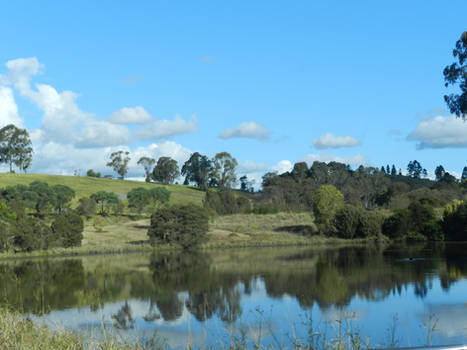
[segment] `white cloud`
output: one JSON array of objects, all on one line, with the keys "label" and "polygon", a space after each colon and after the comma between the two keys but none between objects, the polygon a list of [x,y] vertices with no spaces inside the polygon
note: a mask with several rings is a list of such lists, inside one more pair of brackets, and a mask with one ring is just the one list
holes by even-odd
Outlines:
[{"label": "white cloud", "polygon": [[9,124],[13,124],[18,127],[22,127],[23,122],[18,113],[18,108],[15,102],[12,89],[7,87],[0,86],[0,128],[1,128]]},{"label": "white cloud", "polygon": [[463,148],[467,147],[467,122],[465,122],[461,119],[454,116],[445,117],[443,116],[435,116],[437,117],[425,119],[421,121],[414,131],[409,134],[407,138],[410,141],[417,141],[417,148],[421,149],[426,148],[445,148],[449,147],[458,148]]},{"label": "white cloud", "polygon": [[146,110],[142,106],[138,106],[133,108],[126,107],[114,112],[109,116],[108,120],[113,123],[120,124],[143,124],[151,122],[152,118]]},{"label": "white cloud", "polygon": [[279,174],[283,174],[282,173],[291,171],[293,169],[293,165],[291,161],[287,160],[281,160],[275,165],[271,167],[272,172],[273,171],[275,171]]},{"label": "white cloud", "polygon": [[336,137],[331,133],[326,133],[325,135],[318,137],[313,140],[313,146],[318,149],[338,148],[347,147],[354,147],[360,145],[360,142],[356,139],[350,136],[340,136]]},{"label": "white cloud", "polygon": [[369,159],[361,154],[357,154],[349,157],[341,157],[330,154],[324,153],[317,154],[309,154],[304,157],[301,161],[305,161],[310,167],[314,161],[326,162],[327,163],[333,161],[342,163],[347,164],[351,166],[367,165],[369,163]]},{"label": "white cloud", "polygon": [[6,66],[8,69],[7,75],[3,77],[4,83],[9,84],[13,84],[16,89],[19,90],[22,95],[25,96],[29,93],[30,89],[30,83],[31,77],[36,75],[40,73],[44,66],[40,64],[36,57],[30,58],[23,58],[7,61]]},{"label": "white cloud", "polygon": [[265,140],[269,139],[270,131],[266,128],[254,122],[245,122],[240,124],[237,128],[224,130],[219,134],[219,138],[223,139],[238,138],[250,138],[260,140]]},{"label": "white cloud", "polygon": [[79,148],[83,148],[102,147],[123,145],[128,143],[130,139],[130,135],[128,129],[121,125],[117,125],[104,121],[90,121],[85,124],[80,133],[76,138],[75,145]]},{"label": "white cloud", "polygon": [[155,120],[150,123],[145,125],[139,129],[135,132],[135,136],[140,139],[156,139],[165,138],[176,135],[188,133],[193,133],[197,131],[197,119],[195,114],[189,121],[182,119],[180,115],[176,115],[174,120]]},{"label": "white cloud", "polygon": [[257,163],[253,161],[249,160],[247,160],[240,163],[238,173],[247,173],[245,174],[260,172],[264,172],[268,170],[268,165],[265,163]]}]

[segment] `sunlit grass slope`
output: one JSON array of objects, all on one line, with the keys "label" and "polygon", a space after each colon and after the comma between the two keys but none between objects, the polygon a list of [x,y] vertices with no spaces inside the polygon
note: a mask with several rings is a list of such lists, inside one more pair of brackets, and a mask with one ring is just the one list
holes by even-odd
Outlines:
[{"label": "sunlit grass slope", "polygon": [[[68,176],[40,174],[18,174],[2,173],[0,176],[0,188],[20,184],[27,185],[34,181],[41,181],[46,182],[50,185],[54,185],[59,184],[69,186],[77,192],[74,201],[75,204],[79,198],[89,196],[98,191],[104,191],[113,192],[119,195],[125,195],[131,190],[137,187],[143,187],[147,189],[157,186],[164,186],[162,185],[135,181],[86,177],[88,176]],[[178,204],[191,202],[201,205],[204,197],[204,192],[200,191],[195,188],[179,185],[166,186],[171,193],[171,203]]]}]

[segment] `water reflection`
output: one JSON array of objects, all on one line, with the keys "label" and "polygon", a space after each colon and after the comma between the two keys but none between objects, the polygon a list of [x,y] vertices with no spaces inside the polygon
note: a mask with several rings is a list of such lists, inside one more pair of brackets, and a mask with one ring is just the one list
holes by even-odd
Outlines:
[{"label": "water reflection", "polygon": [[[235,327],[242,321],[252,322],[251,311],[258,307],[277,307],[279,320],[282,308],[290,308],[293,303],[297,304],[296,310],[313,313],[324,321],[342,317],[341,310],[346,310],[356,322],[370,322],[377,314],[372,308],[378,305],[380,315],[387,318],[386,325],[391,321],[391,311],[408,312],[406,328],[411,329],[427,322],[427,315],[436,314],[439,340],[454,337],[458,340],[467,335],[466,299],[462,302],[462,293],[455,299],[453,294],[466,292],[467,285],[461,284],[461,291],[450,292],[467,274],[466,244],[425,244],[393,247],[354,247],[327,249],[296,248],[241,250],[208,253],[131,255],[48,260],[14,261],[0,264],[0,301],[28,313],[37,315],[50,314],[63,310],[87,311],[87,318],[96,313],[95,324],[103,313],[115,327],[124,331],[146,328],[150,325],[181,325],[191,318],[193,327],[213,322],[228,327]],[[274,319],[276,330],[288,329],[301,322],[292,315],[286,326]],[[370,333],[379,331],[369,323],[366,327]],[[458,301],[452,305],[451,297]]]}]

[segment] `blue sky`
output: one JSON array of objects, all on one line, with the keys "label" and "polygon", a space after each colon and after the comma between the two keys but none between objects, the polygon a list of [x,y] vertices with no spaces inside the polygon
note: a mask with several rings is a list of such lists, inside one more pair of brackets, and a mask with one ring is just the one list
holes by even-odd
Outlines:
[{"label": "blue sky", "polygon": [[257,179],[267,170],[285,170],[296,161],[331,160],[377,166],[388,163],[404,170],[409,160],[418,159],[429,172],[441,163],[449,171],[459,174],[467,162],[467,124],[449,115],[442,97],[448,90],[444,86],[442,69],[453,61],[452,48],[466,27],[467,1],[242,1],[228,2],[202,1],[112,1],[48,2],[19,1],[3,3],[0,17],[0,124],[16,123],[28,128],[36,150],[31,171],[66,174],[93,168],[110,174],[104,165],[111,151],[125,148],[132,152],[131,177],[142,177],[142,170],[135,163],[140,156],[172,156],[181,163],[195,150],[213,157],[216,152],[228,151],[240,162],[239,175],[247,174]]}]

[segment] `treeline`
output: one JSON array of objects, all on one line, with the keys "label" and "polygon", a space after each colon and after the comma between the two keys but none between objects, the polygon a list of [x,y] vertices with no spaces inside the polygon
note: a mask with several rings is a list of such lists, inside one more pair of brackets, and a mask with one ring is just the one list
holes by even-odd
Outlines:
[{"label": "treeline", "polygon": [[[112,215],[116,216],[123,215],[127,207],[129,212],[138,216],[144,211],[150,214],[167,205],[171,193],[165,187],[155,187],[150,189],[138,188],[133,189],[126,194],[126,201],[122,200],[116,193],[104,191],[98,191],[90,196],[79,198],[78,205],[72,208],[71,204],[76,192],[70,187],[63,185],[49,186],[46,182],[34,181],[27,186],[23,185],[10,186],[0,189],[0,252],[28,252],[34,250],[44,250],[56,247],[67,247],[80,246],[83,238],[84,219],[89,219],[96,215],[100,217]],[[97,232],[101,230],[101,220],[96,220],[92,223]]]},{"label": "treeline", "polygon": [[[67,210],[69,203],[75,194],[71,188],[61,185],[50,186],[43,182],[35,181],[28,186],[18,185],[0,189],[0,252],[12,251],[19,252],[24,252],[41,249],[48,249],[54,247],[71,247],[81,245],[82,235],[84,226],[82,218],[75,211]],[[49,216],[50,210],[54,214]]]}]

